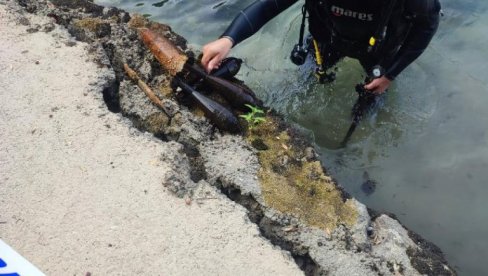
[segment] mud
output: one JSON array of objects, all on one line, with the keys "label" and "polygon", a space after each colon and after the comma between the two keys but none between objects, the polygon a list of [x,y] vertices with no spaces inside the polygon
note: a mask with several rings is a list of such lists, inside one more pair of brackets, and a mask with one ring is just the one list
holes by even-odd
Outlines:
[{"label": "mud", "polygon": [[[299,131],[285,122],[280,115],[270,111],[266,115],[266,122],[242,135],[231,135],[221,132],[209,123],[194,106],[181,104],[176,93],[170,87],[171,76],[149,52],[138,37],[136,27],[147,27],[167,37],[190,57],[198,56],[186,46],[186,40],[173,32],[169,26],[147,21],[143,16],[131,16],[120,9],[100,7],[87,0],[64,0],[40,1],[18,0],[27,12],[33,12],[53,18],[57,24],[63,25],[78,40],[90,43],[93,60],[101,67],[106,67],[114,72],[112,78],[107,79],[103,95],[108,108],[111,112],[120,112],[132,121],[134,127],[143,132],[149,132],[166,142],[179,153],[160,157],[165,161],[170,161],[178,175],[168,175],[163,183],[178,196],[192,198],[203,180],[215,186],[231,199],[247,208],[250,220],[258,225],[262,235],[273,243],[290,252],[306,275],[456,275],[455,271],[449,267],[438,248],[406,229],[396,220],[384,214],[372,217],[365,206],[347,195],[325,171],[310,143]],[[173,110],[169,114],[154,106],[140,89],[126,77],[123,68],[124,62],[130,65],[155,91],[168,110]]]}]

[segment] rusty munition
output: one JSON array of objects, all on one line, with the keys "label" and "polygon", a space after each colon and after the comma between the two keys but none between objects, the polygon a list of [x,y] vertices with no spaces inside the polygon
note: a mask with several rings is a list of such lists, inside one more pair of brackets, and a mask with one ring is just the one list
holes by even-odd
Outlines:
[{"label": "rusty munition", "polygon": [[166,38],[157,34],[149,29],[144,28],[139,30],[142,39],[144,43],[150,50],[161,64],[173,77],[173,82],[199,106],[203,111],[206,117],[221,130],[228,131],[232,133],[236,133],[240,131],[240,125],[237,117],[223,106],[215,101],[203,95],[194,89],[183,80],[180,73],[188,62],[188,57],[181,51],[170,41]]},{"label": "rusty munition", "polygon": [[139,29],[139,33],[144,43],[150,50],[156,58],[161,64],[170,74],[170,75],[174,76],[183,70],[184,67],[188,60],[188,57],[181,51],[168,39],[160,35],[149,29],[145,28]]},{"label": "rusty munition", "polygon": [[244,87],[233,83],[225,79],[207,74],[205,71],[194,64],[187,63],[184,68],[195,73],[201,77],[208,84],[223,96],[233,107],[246,110],[248,109],[245,106],[246,104],[254,106],[261,106],[262,104],[254,97],[250,91]]},{"label": "rusty munition", "polygon": [[256,106],[261,106],[261,103],[255,98],[250,90],[242,86],[233,83],[225,79],[207,74],[205,71],[196,65],[189,61],[188,57],[180,50],[167,38],[158,34],[151,30],[146,28],[140,28],[139,32],[144,43],[149,48],[156,58],[171,75],[175,76],[184,69],[185,69],[195,74],[204,80],[209,85],[222,95],[232,106],[241,109],[245,109],[245,104]]},{"label": "rusty munition", "polygon": [[231,112],[220,104],[205,96],[200,93],[187,84],[180,78],[176,76],[173,80],[174,80],[175,84],[181,88],[183,92],[184,92],[192,98],[203,111],[206,117],[216,125],[219,129],[233,133],[237,133],[241,131],[240,125],[238,120],[236,116]]},{"label": "rusty munition", "polygon": [[220,66],[210,72],[210,75],[226,79],[230,79],[234,77],[239,71],[241,67],[242,61],[243,60],[238,58],[232,57],[227,57],[222,60]]}]

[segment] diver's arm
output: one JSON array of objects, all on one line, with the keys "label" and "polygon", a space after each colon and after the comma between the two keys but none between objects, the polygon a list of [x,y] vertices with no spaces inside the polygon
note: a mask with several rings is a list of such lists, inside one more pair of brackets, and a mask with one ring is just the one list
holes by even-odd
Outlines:
[{"label": "diver's arm", "polygon": [[205,69],[209,72],[218,67],[222,59],[225,58],[233,46],[254,34],[256,32],[265,24],[277,15],[299,0],[258,0],[242,11],[238,15],[220,38],[205,45],[202,50],[203,54],[201,62]]},{"label": "diver's arm", "polygon": [[436,0],[415,0],[406,2],[406,9],[416,15],[412,20],[412,26],[409,33],[391,66],[387,69],[385,75],[388,79],[393,80],[409,65],[422,54],[427,47],[438,28],[439,22],[440,3]]},{"label": "diver's arm", "polygon": [[299,0],[258,0],[245,9],[241,11],[222,35],[221,37],[227,37],[233,41],[233,45],[237,44],[256,33],[257,31],[269,21],[283,11],[298,1]]}]

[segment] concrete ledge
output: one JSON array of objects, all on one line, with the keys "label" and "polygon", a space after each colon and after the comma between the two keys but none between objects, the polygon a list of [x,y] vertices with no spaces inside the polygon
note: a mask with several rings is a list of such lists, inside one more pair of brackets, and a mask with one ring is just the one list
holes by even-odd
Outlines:
[{"label": "concrete ledge", "polygon": [[[223,195],[246,208],[249,219],[257,225],[262,236],[289,253],[306,275],[455,275],[437,248],[404,228],[399,222],[386,215],[372,217],[364,205],[349,197],[326,173],[318,162],[308,141],[295,129],[284,122],[278,114],[268,113],[267,122],[257,130],[240,137],[218,132],[193,106],[180,105],[169,86],[169,76],[138,39],[135,27],[143,25],[156,30],[170,39],[190,56],[196,55],[186,47],[185,39],[172,32],[169,26],[147,21],[141,17],[131,17],[124,11],[99,7],[88,1],[35,1],[23,0],[18,2],[24,7],[22,11],[10,1],[6,2],[17,18],[25,17],[29,20],[33,15],[21,15],[29,12],[50,17],[79,40],[89,43],[87,47],[95,64],[85,70],[102,80],[94,84],[94,99],[104,99],[110,110],[122,113],[138,131],[153,133],[159,140],[132,131],[130,136],[143,137],[151,141],[146,154],[152,157],[156,151],[160,156],[153,162],[164,164],[166,172],[154,172],[166,188],[185,200],[189,204],[200,201],[215,197],[223,200]],[[153,106],[140,90],[125,77],[122,68],[123,63],[128,63],[153,87],[158,89],[160,98],[176,111],[169,116]],[[119,133],[129,130],[128,124],[107,130],[103,125],[92,122],[95,129]],[[113,117],[120,121],[127,122],[118,115],[97,107],[104,117]],[[268,150],[259,150],[252,146],[257,137],[268,146]],[[297,273],[286,259],[279,267],[293,269],[279,274]],[[239,269],[240,262],[248,262],[239,258],[230,269]],[[216,273],[214,269],[206,266],[204,273]],[[235,217],[231,216],[220,217],[230,223]],[[39,31],[45,27],[43,23],[38,26],[30,27]],[[141,144],[139,138],[131,139],[132,143]],[[142,169],[142,161],[133,174]],[[253,242],[240,240],[250,246]],[[63,39],[77,44],[68,37]],[[137,157],[144,157],[145,150]],[[189,271],[186,266],[180,271]],[[61,41],[54,39],[53,45]],[[126,248],[130,249],[130,239]],[[121,210],[111,209],[116,213]]]}]

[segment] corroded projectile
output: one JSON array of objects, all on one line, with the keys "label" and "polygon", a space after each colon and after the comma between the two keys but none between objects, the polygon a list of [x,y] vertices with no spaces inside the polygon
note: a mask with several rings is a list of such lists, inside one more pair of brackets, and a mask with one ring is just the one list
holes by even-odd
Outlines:
[{"label": "corroded projectile", "polygon": [[188,57],[180,50],[168,39],[160,35],[149,29],[145,28],[139,29],[139,33],[143,42],[150,50],[156,58],[167,71],[173,76],[182,71],[186,62],[188,61]]},{"label": "corroded projectile", "polygon": [[235,133],[240,131],[240,126],[237,118],[234,114],[218,103],[204,96],[184,82],[177,73],[181,72],[187,63],[188,57],[181,51],[168,39],[146,28],[142,28],[138,30],[144,43],[150,50],[163,67],[172,75],[175,82],[182,90],[193,98],[198,106],[204,111],[206,117],[220,129],[226,131]]},{"label": "corroded projectile", "polygon": [[226,131],[233,133],[237,133],[241,131],[239,122],[236,116],[222,105],[204,96],[187,84],[182,81],[180,77],[176,76],[173,80],[175,81],[176,85],[180,87],[182,90],[193,98],[197,104],[204,112],[206,117],[220,129]]},{"label": "corroded projectile", "polygon": [[180,72],[185,68],[197,74],[202,78],[218,92],[233,106],[237,108],[244,109],[246,104],[257,106],[261,106],[260,102],[254,97],[252,92],[245,88],[229,81],[218,77],[212,76],[208,74],[200,68],[195,65],[188,62],[188,57],[181,51],[167,38],[158,34],[151,30],[146,28],[142,28],[138,30],[144,43],[163,66],[173,76]]},{"label": "corroded projectile", "polygon": [[190,64],[186,63],[185,68],[197,74],[201,77],[211,86],[225,98],[233,107],[241,109],[247,110],[246,104],[261,107],[262,105],[259,100],[254,97],[252,92],[246,88],[242,86],[233,83],[227,80],[217,77],[208,74],[194,64]]},{"label": "corroded projectile", "polygon": [[242,61],[242,59],[237,58],[233,57],[229,57],[224,59],[223,59],[219,67],[215,69],[210,72],[210,75],[226,79],[230,79],[236,75],[239,71],[241,67]]}]

